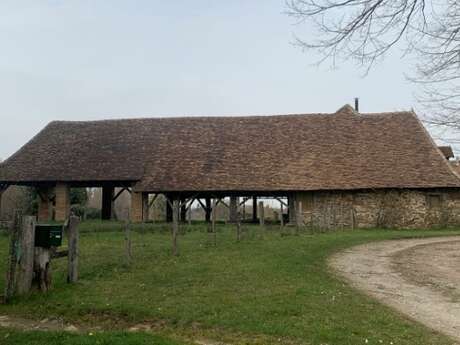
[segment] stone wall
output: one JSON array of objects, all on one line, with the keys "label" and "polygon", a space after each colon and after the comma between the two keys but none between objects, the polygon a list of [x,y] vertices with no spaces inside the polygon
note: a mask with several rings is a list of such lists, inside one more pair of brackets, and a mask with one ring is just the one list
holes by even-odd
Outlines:
[{"label": "stone wall", "polygon": [[313,192],[297,193],[296,198],[298,204],[297,208],[302,217],[301,223],[310,228],[326,230],[331,229],[376,228],[402,228],[411,229],[440,227],[460,225],[460,190],[405,190],[382,190],[347,192]]}]

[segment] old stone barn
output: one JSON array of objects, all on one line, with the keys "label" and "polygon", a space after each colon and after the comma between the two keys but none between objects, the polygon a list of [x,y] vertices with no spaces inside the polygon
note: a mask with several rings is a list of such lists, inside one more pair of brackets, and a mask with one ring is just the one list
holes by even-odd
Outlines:
[{"label": "old stone barn", "polygon": [[[331,114],[309,114],[270,116],[153,118],[76,122],[58,121],[52,122],[0,166],[0,187],[2,191],[12,185],[34,186],[38,189],[40,198],[38,218],[64,220],[69,216],[69,192],[72,187],[103,187],[102,218],[110,218],[116,187],[126,188],[131,194],[131,219],[136,222],[145,221],[150,195],[164,194],[172,203],[168,205],[182,205],[182,211],[193,200],[199,200],[209,218],[212,199],[230,198],[231,214],[243,198],[253,200],[266,197],[287,198],[290,221],[312,227],[329,228],[391,227],[420,228],[460,224],[460,179],[449,162],[451,151],[438,148],[414,112],[398,112],[367,114],[357,112],[348,105]],[[172,212],[168,206],[168,219]]]}]

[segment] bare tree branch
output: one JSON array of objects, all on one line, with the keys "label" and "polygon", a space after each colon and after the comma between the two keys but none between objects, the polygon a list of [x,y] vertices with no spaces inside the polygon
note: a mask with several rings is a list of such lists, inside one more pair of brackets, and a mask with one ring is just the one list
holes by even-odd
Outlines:
[{"label": "bare tree branch", "polygon": [[413,75],[407,78],[413,82],[421,85],[422,91],[418,98],[426,114],[427,124],[449,127],[460,131],[460,1],[454,0],[287,0],[288,14],[296,19],[297,24],[312,23],[316,30],[314,37],[307,40],[296,37],[296,44],[307,50],[315,50],[321,54],[320,62],[331,61],[334,65],[338,62],[352,60],[356,62],[368,72],[376,61],[383,58],[389,50],[399,49],[405,55],[414,54],[418,62],[415,67]]}]

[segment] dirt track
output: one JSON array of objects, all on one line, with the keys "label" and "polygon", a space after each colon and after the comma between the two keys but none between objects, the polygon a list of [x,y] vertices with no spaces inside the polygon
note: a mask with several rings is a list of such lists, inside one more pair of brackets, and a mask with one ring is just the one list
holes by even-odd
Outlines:
[{"label": "dirt track", "polygon": [[433,329],[448,335],[460,344],[460,236],[452,237],[387,241],[367,244],[351,248],[334,256],[330,260],[330,264],[338,274],[347,279],[352,285],[412,318]]}]

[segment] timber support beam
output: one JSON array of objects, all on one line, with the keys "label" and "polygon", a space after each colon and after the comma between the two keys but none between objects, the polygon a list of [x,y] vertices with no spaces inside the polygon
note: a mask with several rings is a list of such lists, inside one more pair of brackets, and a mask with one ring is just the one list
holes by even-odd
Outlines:
[{"label": "timber support beam", "polygon": [[229,211],[229,222],[232,223],[237,223],[238,221],[238,216],[239,202],[239,198],[235,196],[231,196],[230,198]]},{"label": "timber support beam", "polygon": [[102,205],[101,216],[102,220],[108,220],[112,219],[113,214],[114,198],[114,187],[112,186],[106,186],[102,188]]},{"label": "timber support beam", "polygon": [[211,220],[211,214],[212,210],[211,201],[211,197],[210,199],[209,197],[205,199],[205,221],[209,223]]},{"label": "timber support beam", "polygon": [[187,206],[186,199],[182,198],[180,200],[180,206],[181,204],[180,211],[180,221],[182,222],[186,222],[187,212]]},{"label": "timber support beam", "polygon": [[258,217],[258,209],[257,198],[255,195],[253,198],[253,206],[252,219],[253,223],[257,223]]}]

